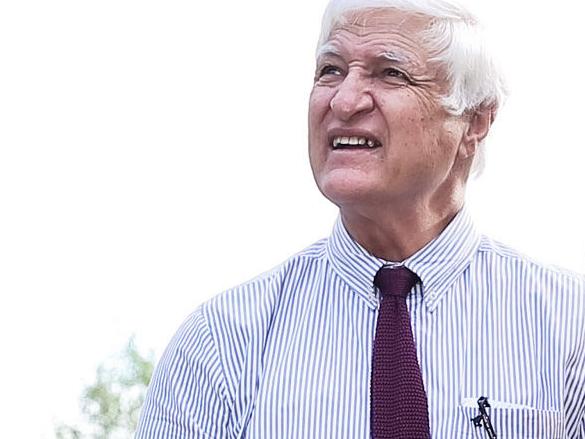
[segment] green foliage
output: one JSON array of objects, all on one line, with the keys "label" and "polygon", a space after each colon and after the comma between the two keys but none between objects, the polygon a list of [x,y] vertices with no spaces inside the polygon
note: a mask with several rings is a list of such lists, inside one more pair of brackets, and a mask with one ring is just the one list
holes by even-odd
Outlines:
[{"label": "green foliage", "polygon": [[55,431],[56,439],[82,439],[82,435],[81,431],[76,428],[63,424],[56,427]]},{"label": "green foliage", "polygon": [[127,439],[131,438],[136,427],[148,384],[152,374],[154,365],[153,354],[146,357],[142,356],[135,345],[133,336],[121,354],[109,361],[99,366],[97,370],[95,383],[84,390],[81,400],[81,410],[88,423],[88,432],[77,427],[61,424],[55,428],[56,439]]}]

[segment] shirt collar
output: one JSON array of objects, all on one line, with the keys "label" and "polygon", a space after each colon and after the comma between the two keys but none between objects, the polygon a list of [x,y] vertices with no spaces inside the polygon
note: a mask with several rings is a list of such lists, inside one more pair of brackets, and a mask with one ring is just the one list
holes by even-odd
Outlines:
[{"label": "shirt collar", "polygon": [[[418,275],[422,282],[425,305],[430,312],[435,310],[440,300],[456,279],[460,276],[470,263],[480,244],[481,236],[474,226],[467,209],[464,207],[444,230],[441,234],[416,253],[401,263]],[[374,277],[378,269],[389,262],[372,255],[354,240],[346,230],[339,215],[327,244],[328,256],[334,270],[347,284],[356,293],[372,304],[377,304],[373,282]]]}]

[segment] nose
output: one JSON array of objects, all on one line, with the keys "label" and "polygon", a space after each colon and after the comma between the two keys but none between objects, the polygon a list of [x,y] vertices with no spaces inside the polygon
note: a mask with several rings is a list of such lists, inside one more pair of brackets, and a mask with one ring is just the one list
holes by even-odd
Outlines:
[{"label": "nose", "polygon": [[374,108],[374,104],[367,79],[361,77],[358,73],[354,72],[348,74],[340,84],[330,102],[330,107],[334,115],[341,120],[346,122],[357,116],[370,112]]}]

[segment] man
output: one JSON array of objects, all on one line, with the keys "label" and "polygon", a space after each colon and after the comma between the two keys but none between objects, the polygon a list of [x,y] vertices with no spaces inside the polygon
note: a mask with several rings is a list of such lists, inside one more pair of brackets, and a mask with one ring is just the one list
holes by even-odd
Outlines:
[{"label": "man", "polygon": [[136,438],[441,438],[484,437],[585,438],[585,278],[540,265],[477,233],[464,207],[465,186],[471,171],[481,166],[482,145],[501,101],[502,83],[482,39],[476,19],[460,7],[443,0],[376,0],[356,1],[332,0],[325,14],[309,111],[309,155],[315,179],[321,192],[341,210],[331,236],[302,251],[272,271],[224,293],[197,309],[184,323],[168,347],[153,377]]}]

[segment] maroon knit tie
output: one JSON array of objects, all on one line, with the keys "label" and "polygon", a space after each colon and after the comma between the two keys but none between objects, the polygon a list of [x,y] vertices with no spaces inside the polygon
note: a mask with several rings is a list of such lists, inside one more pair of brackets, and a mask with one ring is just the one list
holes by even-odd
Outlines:
[{"label": "maroon knit tie", "polygon": [[419,280],[415,274],[405,267],[383,266],[375,276],[374,283],[380,290],[382,296],[374,341],[371,385],[371,410],[372,438],[377,439],[423,439],[430,438],[427,399],[419,366],[406,301],[406,297],[412,288]]}]

